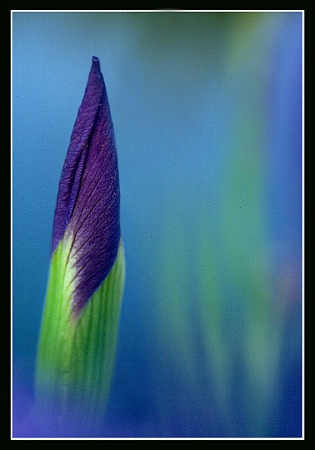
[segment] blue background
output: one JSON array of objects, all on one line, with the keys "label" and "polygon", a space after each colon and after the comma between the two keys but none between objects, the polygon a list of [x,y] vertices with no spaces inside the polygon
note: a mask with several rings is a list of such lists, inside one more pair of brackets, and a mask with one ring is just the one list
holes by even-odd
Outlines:
[{"label": "blue background", "polygon": [[54,210],[59,180],[72,129],[83,95],[93,54],[100,58],[112,112],[118,150],[121,191],[121,227],[126,250],[127,275],[121,315],[115,372],[104,424],[104,436],[129,437],[245,437],[301,436],[302,428],[302,14],[297,12],[252,13],[124,12],[14,12],[12,16],[13,190],[13,437],[34,436],[34,372],[37,342],[49,268],[49,254]]}]

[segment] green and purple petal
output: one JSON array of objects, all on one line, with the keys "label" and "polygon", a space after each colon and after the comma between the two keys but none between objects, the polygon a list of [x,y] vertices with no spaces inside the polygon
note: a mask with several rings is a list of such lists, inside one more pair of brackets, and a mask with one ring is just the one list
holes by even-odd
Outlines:
[{"label": "green and purple petal", "polygon": [[121,239],[119,215],[120,200],[118,168],[113,125],[105,86],[98,58],[94,57],[83,100],[78,112],[61,176],[54,220],[49,277],[38,346],[36,373],[36,421],[39,434],[43,436],[62,436],[97,435],[100,431],[111,382],[118,331],[120,307],[123,293],[125,274],[125,260],[123,243]]},{"label": "green and purple petal", "polygon": [[105,86],[98,58],[93,57],[91,69],[83,100],[79,110],[72,134],[70,144],[62,171],[55,213],[52,243],[52,254],[61,240],[65,240],[69,249],[68,261],[69,271],[72,275],[71,283],[73,292],[72,299],[72,312],[74,316],[79,316],[89,299],[108,275],[116,259],[120,238],[120,230],[119,213],[120,201],[119,180],[117,158],[113,125]]}]

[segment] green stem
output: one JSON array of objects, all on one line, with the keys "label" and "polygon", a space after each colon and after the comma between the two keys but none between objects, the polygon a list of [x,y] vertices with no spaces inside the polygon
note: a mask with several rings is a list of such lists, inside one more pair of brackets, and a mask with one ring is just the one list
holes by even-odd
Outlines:
[{"label": "green stem", "polygon": [[100,432],[111,381],[114,363],[119,321],[119,317],[125,274],[124,246],[120,244],[116,261],[109,275],[91,298],[78,319],[71,318],[71,292],[68,281],[71,277],[67,268],[67,244],[62,240],[52,257],[47,294],[38,349],[36,386],[37,420],[40,434],[57,436],[94,435]]}]

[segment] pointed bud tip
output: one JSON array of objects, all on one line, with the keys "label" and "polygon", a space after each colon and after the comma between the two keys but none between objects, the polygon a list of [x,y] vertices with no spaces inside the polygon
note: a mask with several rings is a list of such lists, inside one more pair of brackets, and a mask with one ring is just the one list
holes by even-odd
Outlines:
[{"label": "pointed bud tip", "polygon": [[95,56],[92,57],[92,62],[95,63],[99,63],[99,58]]}]

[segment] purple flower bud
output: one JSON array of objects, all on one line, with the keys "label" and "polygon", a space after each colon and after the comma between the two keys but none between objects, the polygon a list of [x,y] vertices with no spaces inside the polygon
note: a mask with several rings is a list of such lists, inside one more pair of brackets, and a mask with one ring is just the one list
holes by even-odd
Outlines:
[{"label": "purple flower bud", "polygon": [[113,125],[105,86],[98,58],[93,56],[91,69],[83,100],[78,112],[61,176],[53,226],[52,249],[52,254],[62,239],[69,245],[68,265],[73,274],[72,284],[73,294],[73,314],[76,316],[82,311],[88,300],[108,275],[116,259],[120,238],[119,208],[120,202],[118,167]]}]

